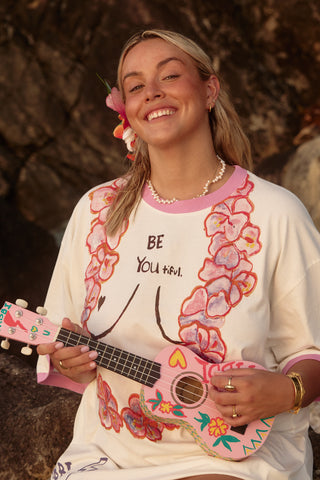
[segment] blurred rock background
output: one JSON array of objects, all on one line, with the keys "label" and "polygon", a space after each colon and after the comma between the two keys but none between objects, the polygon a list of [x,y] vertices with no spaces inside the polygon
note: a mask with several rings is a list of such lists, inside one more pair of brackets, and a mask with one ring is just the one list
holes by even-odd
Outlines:
[{"label": "blurred rock background", "polygon": [[[320,229],[320,4],[318,0],[145,0],[0,0],[0,215],[1,223],[0,250],[0,301],[15,301],[16,297],[27,298],[32,309],[42,304],[56,257],[61,236],[74,205],[83,193],[91,187],[121,174],[126,166],[123,144],[111,136],[117,121],[116,115],[105,107],[105,89],[96,76],[96,71],[114,85],[117,62],[122,46],[129,36],[139,30],[156,27],[176,30],[194,39],[213,57],[216,70],[222,75],[252,143],[256,173],[290,189],[304,201],[316,224]],[[73,418],[79,399],[78,395],[48,387],[38,387],[35,382],[34,369],[35,353],[27,362],[19,356],[17,345],[13,344],[7,354],[0,354],[1,421],[0,426],[1,461],[0,480],[45,480],[60,453],[71,439]],[[314,479],[320,479],[319,436],[310,430],[316,457]],[[319,425],[320,412],[314,409],[313,423]]]}]

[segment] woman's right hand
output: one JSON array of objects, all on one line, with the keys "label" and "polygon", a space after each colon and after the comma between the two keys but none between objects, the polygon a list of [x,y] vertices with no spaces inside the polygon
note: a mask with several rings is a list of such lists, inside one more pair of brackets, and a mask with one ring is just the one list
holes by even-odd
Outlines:
[{"label": "woman's right hand", "polygon": [[[68,378],[78,383],[89,383],[96,377],[96,366],[95,360],[99,354],[95,351],[90,351],[89,347],[87,346],[64,347],[63,342],[53,342],[55,343],[42,344],[37,347],[37,351],[39,355],[50,355],[51,362],[55,369]],[[84,335],[89,335],[80,326],[72,322],[69,318],[64,318],[62,322],[62,327],[77,333]]]}]

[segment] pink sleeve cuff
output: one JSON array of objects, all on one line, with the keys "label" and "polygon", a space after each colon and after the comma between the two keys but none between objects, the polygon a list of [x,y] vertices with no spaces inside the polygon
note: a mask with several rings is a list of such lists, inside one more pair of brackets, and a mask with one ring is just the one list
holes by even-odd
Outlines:
[{"label": "pink sleeve cuff", "polygon": [[[50,368],[49,371],[43,371],[42,369],[38,369],[37,376],[37,382],[46,385],[54,386],[67,389],[75,392],[81,394],[86,390],[87,384],[83,384],[75,382],[69,379],[63,375],[56,371],[50,363]],[[48,361],[50,362],[50,359],[48,355]]]}]

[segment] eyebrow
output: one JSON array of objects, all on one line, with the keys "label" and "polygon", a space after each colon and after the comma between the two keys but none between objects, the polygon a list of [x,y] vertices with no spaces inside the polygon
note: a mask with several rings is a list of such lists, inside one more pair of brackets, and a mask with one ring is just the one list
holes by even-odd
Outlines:
[{"label": "eyebrow", "polygon": [[[180,58],[176,57],[172,56],[174,57],[169,57],[161,61],[157,64],[157,68],[158,70],[163,66],[172,61],[177,61],[183,64],[184,65],[185,63]],[[124,82],[127,78],[141,75],[143,73],[140,71],[134,71],[127,73],[123,78],[122,82],[124,83]]]}]

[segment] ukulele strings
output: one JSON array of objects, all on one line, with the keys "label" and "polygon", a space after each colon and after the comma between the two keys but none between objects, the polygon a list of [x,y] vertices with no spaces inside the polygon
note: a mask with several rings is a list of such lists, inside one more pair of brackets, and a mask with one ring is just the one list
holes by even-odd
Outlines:
[{"label": "ukulele strings", "polygon": [[[140,364],[143,359],[147,364],[151,365],[147,378],[155,382],[160,379],[157,375],[152,376],[152,365],[159,364],[161,367],[161,379],[167,390],[170,391],[172,383],[172,375],[167,375],[164,373],[169,371],[168,368],[156,362],[109,345],[103,343],[82,335],[67,331],[65,332],[60,328],[59,336],[59,340],[63,341],[64,338],[68,346],[86,345],[91,347],[100,354],[98,358],[97,358],[99,365],[104,366],[108,369],[113,370],[110,366],[112,358],[106,358],[106,349],[109,348],[113,349],[113,355],[116,351],[128,354],[127,359],[131,356],[135,359],[140,359]],[[203,396],[194,392],[194,383],[188,382],[187,378],[184,382],[183,393],[189,395],[190,393],[190,397],[185,396],[186,400],[194,400],[196,396],[198,401]],[[121,373],[114,369],[115,372],[131,378],[129,375],[123,373],[123,369],[127,366],[131,368],[127,361],[121,363],[119,356],[116,362],[116,367],[123,367]],[[139,374],[139,364],[138,368],[133,370],[134,374]],[[144,376],[146,368],[146,364],[143,371]],[[133,378],[132,379],[139,382],[139,379]],[[189,389],[186,387],[192,387]]]}]

